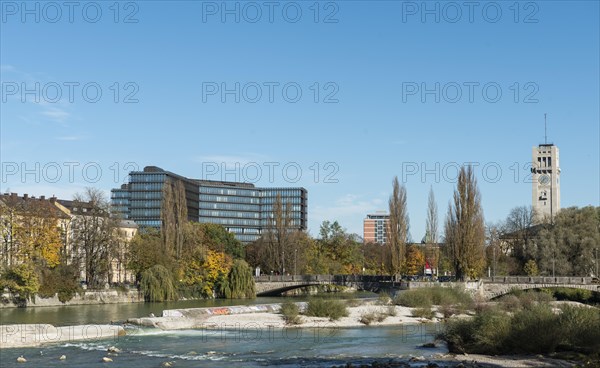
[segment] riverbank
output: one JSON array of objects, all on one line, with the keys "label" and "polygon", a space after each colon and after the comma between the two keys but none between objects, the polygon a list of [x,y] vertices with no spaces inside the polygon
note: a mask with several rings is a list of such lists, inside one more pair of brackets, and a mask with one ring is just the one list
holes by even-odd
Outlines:
[{"label": "riverbank", "polygon": [[[281,304],[275,304],[210,308],[199,308],[164,310],[161,317],[154,316],[128,319],[128,323],[146,327],[153,327],[163,330],[196,329],[200,328],[209,329],[237,329],[274,328],[305,328],[317,326],[328,326],[332,328],[358,327],[366,325],[360,321],[363,316],[370,314],[380,314],[385,316],[384,320],[371,322],[370,326],[383,326],[439,322],[438,318],[426,319],[412,316],[413,308],[398,306],[381,306],[377,300],[360,301],[358,305],[348,307],[348,316],[332,321],[323,317],[315,317],[301,316],[301,323],[292,326],[286,325],[280,313]],[[297,302],[300,311],[306,309],[306,302]]]},{"label": "riverbank", "polygon": [[137,289],[124,290],[108,289],[106,290],[85,290],[80,293],[74,295],[72,299],[63,303],[59,299],[57,295],[49,298],[42,298],[37,295],[32,296],[31,300],[27,301],[26,305],[20,305],[12,302],[12,296],[6,292],[0,296],[0,309],[7,308],[24,308],[65,306],[84,305],[106,304],[129,303],[137,303],[144,302],[143,296]]}]

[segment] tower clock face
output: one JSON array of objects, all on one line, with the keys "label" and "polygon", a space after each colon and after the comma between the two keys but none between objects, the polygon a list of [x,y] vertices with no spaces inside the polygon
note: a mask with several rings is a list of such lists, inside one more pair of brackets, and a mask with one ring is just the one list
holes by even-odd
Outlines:
[{"label": "tower clock face", "polygon": [[538,180],[540,184],[545,185],[546,185],[550,184],[551,178],[550,180],[550,176],[546,174],[543,174],[539,176]]}]

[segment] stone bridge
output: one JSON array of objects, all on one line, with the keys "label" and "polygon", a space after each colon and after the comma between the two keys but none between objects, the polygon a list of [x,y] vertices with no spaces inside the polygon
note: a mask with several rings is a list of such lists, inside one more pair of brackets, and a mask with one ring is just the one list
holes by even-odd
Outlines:
[{"label": "stone bridge", "polygon": [[394,282],[394,278],[390,276],[352,275],[288,275],[284,276],[274,275],[255,276],[256,288],[257,296],[271,296],[280,295],[287,291],[304,287],[319,285],[337,285],[367,291],[378,292],[387,290],[398,289],[400,286],[400,282]]},{"label": "stone bridge", "polygon": [[377,292],[387,292],[391,294],[399,290],[403,290],[437,286],[448,287],[459,287],[474,295],[478,295],[486,299],[492,299],[508,293],[515,288],[519,290],[561,287],[588,290],[600,293],[600,284],[589,277],[541,277],[515,276],[484,278],[475,281],[457,282],[401,281],[392,276],[352,275],[292,275],[286,276],[267,275],[255,277],[257,296],[271,296],[280,295],[286,291],[309,286],[328,284],[344,286],[359,290]]}]

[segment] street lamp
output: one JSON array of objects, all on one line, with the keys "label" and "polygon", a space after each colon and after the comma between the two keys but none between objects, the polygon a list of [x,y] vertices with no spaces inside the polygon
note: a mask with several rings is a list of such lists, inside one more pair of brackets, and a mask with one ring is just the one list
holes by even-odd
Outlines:
[{"label": "street lamp", "polygon": [[294,251],[294,275],[297,275],[297,248],[295,248]]}]

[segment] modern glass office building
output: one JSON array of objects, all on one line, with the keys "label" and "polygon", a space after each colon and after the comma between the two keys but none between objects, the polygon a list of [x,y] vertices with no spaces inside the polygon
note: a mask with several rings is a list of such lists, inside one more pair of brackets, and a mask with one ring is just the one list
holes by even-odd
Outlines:
[{"label": "modern glass office building", "polygon": [[245,243],[251,242],[259,238],[263,231],[271,224],[274,217],[273,209],[276,198],[280,196],[284,208],[290,206],[290,222],[292,227],[299,230],[307,230],[307,191],[303,188],[259,188],[247,183],[190,179],[161,169],[157,167],[150,166],[139,172],[130,172],[129,183],[124,185],[119,189],[112,189],[111,198],[114,212],[134,221],[141,227],[161,227],[160,212],[163,196],[163,186],[166,180],[178,180],[184,183],[189,220],[198,222],[220,224],[235,235],[237,239]]}]

